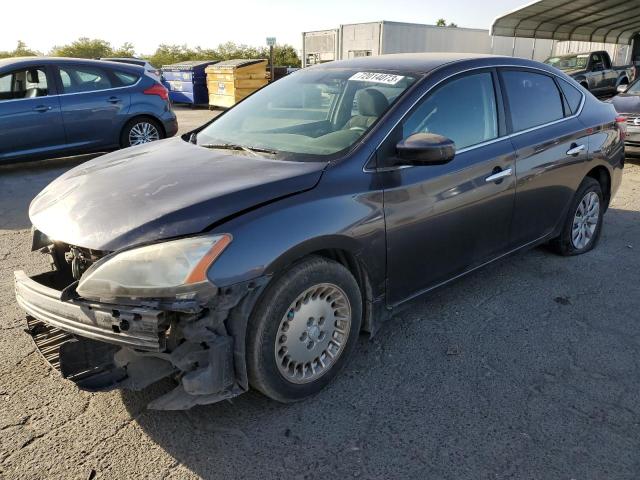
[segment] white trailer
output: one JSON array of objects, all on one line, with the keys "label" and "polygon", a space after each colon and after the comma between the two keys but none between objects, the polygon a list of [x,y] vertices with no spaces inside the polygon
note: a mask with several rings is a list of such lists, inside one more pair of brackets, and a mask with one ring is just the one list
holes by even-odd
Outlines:
[{"label": "white trailer", "polygon": [[302,65],[304,67],[316,64],[323,63],[340,59],[339,46],[339,29],[328,29],[319,31],[303,32]]},{"label": "white trailer", "polygon": [[623,65],[631,62],[631,56],[640,58],[640,47],[634,56],[630,45],[600,44],[578,41],[561,41],[549,39],[499,36],[491,36],[489,30],[453,27],[442,27],[431,25],[385,21],[363,23],[345,24],[335,29],[307,32],[303,33],[303,67],[335,60],[395,53],[444,52],[479,53],[520,57],[543,61],[551,56],[569,53],[578,53],[599,50],[608,50],[615,65]]},{"label": "white trailer", "polygon": [[303,67],[328,61],[394,53],[447,52],[476,53],[491,53],[500,55],[519,56],[543,60],[553,53],[553,41],[538,40],[537,44],[527,39],[518,39],[514,42],[514,38],[502,37],[491,38],[488,30],[456,27],[443,27],[421,24],[385,21],[341,25],[336,29],[308,32],[303,32]]}]

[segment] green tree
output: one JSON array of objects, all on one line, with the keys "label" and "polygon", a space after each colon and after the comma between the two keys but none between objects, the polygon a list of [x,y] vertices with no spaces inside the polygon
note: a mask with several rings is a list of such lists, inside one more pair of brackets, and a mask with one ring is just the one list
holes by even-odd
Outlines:
[{"label": "green tree", "polygon": [[91,39],[86,37],[82,37],[68,45],[56,46],[51,50],[51,55],[55,56],[81,58],[93,58],[108,57],[113,55],[113,50],[109,42],[99,39]]},{"label": "green tree", "polygon": [[191,50],[185,45],[173,45],[161,44],[152,55],[145,57],[149,62],[158,67],[171,64],[194,59],[197,54],[195,51]]},{"label": "green tree", "polygon": [[457,28],[458,26],[458,25],[452,22],[448,24],[448,27]]},{"label": "green tree", "polygon": [[[199,47],[194,48],[190,48],[185,45],[169,45],[163,44],[159,46],[153,54],[145,57],[148,61],[154,65],[159,66],[172,64],[190,60],[219,60],[242,59],[269,59],[269,49],[266,47],[256,47],[243,44],[237,44],[233,42],[226,42],[212,49]],[[295,49],[289,45],[278,45],[274,47],[274,65],[291,66],[300,66],[300,60]]]},{"label": "green tree", "polygon": [[436,26],[446,26],[446,20],[443,18],[437,19]]},{"label": "green tree", "polygon": [[0,51],[0,58],[20,57],[29,56],[35,56],[42,54],[27,47],[26,43],[20,40],[18,40],[16,48],[12,51]]},{"label": "green tree", "polygon": [[[274,48],[274,65],[279,66],[301,67],[301,61],[295,48],[290,45],[286,44],[284,45],[276,45]],[[269,49],[266,49],[266,53],[268,58]]]},{"label": "green tree", "polygon": [[132,43],[126,41],[120,48],[116,49],[112,52],[113,57],[122,58],[130,58],[135,57],[135,49]]}]

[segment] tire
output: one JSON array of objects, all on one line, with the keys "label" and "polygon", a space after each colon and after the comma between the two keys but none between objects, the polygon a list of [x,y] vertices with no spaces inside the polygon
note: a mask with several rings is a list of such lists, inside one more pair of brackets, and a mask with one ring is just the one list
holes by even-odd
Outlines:
[{"label": "tire", "polygon": [[[597,245],[601,232],[605,205],[602,190],[598,181],[590,177],[586,177],[579,187],[572,202],[563,226],[560,236],[551,241],[550,245],[555,252],[564,256],[578,255],[590,251]],[[575,225],[584,225],[582,237],[574,235],[574,228],[581,229]],[[584,216],[585,208],[587,212],[596,208],[597,218]],[[596,227],[591,231],[592,226]],[[580,210],[584,214],[580,215]]]},{"label": "tire", "polygon": [[340,263],[313,255],[295,264],[272,280],[258,302],[249,321],[247,339],[247,366],[250,385],[275,401],[288,403],[302,400],[317,393],[332,381],[347,361],[357,342],[362,320],[362,294],[352,274]]},{"label": "tire", "polygon": [[[164,131],[162,127],[158,121],[149,117],[138,117],[131,120],[126,124],[121,133],[120,140],[121,149],[136,145],[147,143],[165,138]],[[141,137],[139,143],[135,143],[136,132],[139,132],[139,137]]]}]

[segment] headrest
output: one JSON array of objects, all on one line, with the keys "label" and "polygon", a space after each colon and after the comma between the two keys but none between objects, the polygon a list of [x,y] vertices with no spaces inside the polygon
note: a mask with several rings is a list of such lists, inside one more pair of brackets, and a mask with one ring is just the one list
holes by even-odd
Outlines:
[{"label": "headrest", "polygon": [[40,83],[39,80],[39,75],[38,70],[28,70],[27,75],[27,82],[30,83]]},{"label": "headrest", "polygon": [[359,114],[363,116],[367,116],[380,117],[389,105],[388,101],[384,95],[380,91],[371,88],[358,91],[356,98]]}]

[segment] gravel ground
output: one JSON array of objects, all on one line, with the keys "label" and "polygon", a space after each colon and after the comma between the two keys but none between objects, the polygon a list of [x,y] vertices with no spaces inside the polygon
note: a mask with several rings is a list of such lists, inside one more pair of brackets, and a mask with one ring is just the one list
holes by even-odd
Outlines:
[{"label": "gravel ground", "polygon": [[350,365],[328,389],[306,402],[289,406],[279,405],[253,392],[232,401],[181,412],[146,411],[143,405],[171,386],[162,382],[141,393],[85,393],[47,367],[23,330],[23,315],[14,301],[12,275],[14,269],[40,270],[45,260],[29,252],[30,227],[26,213],[29,201],[44,185],[78,161],[74,159],[0,171],[0,478],[104,478],[315,478],[544,479],[640,479],[640,166],[629,162],[622,187],[605,218],[603,237],[596,251],[576,258],[562,258],[538,249],[500,261],[414,303],[371,340],[363,335]]}]

